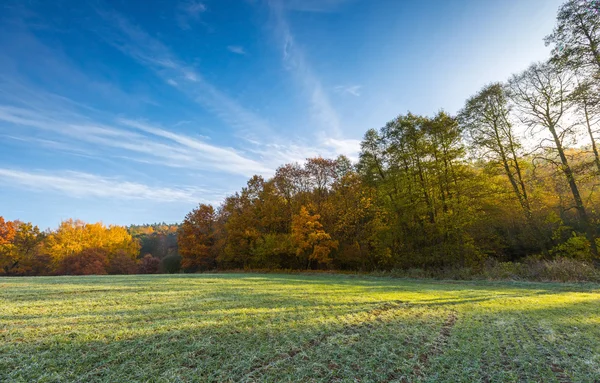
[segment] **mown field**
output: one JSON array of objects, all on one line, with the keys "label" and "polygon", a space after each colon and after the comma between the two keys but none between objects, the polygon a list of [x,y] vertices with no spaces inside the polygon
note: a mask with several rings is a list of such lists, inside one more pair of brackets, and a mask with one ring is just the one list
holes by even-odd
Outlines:
[{"label": "mown field", "polygon": [[368,277],[232,274],[206,275],[0,278],[0,382],[274,382],[278,381],[345,382],[600,382],[600,286],[521,283],[474,283],[415,281]]}]

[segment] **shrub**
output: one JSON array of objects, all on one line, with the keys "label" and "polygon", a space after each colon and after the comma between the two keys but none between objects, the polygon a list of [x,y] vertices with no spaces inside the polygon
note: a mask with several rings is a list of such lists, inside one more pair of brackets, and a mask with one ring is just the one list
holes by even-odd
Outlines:
[{"label": "shrub", "polygon": [[154,274],[158,273],[160,264],[160,259],[156,258],[149,254],[146,254],[141,260],[137,271],[141,274]]},{"label": "shrub", "polygon": [[524,279],[540,281],[567,282],[600,281],[600,273],[593,266],[588,263],[568,258],[557,258],[552,260],[528,260],[522,265],[521,274]]},{"label": "shrub", "polygon": [[507,262],[499,262],[495,260],[491,259],[486,262],[484,267],[483,274],[484,278],[490,280],[517,280],[522,279],[522,272],[521,270],[523,265],[519,263]]},{"label": "shrub", "polygon": [[51,275],[52,265],[52,257],[47,254],[36,254],[24,262],[26,272],[22,275],[40,276],[44,276]]},{"label": "shrub", "polygon": [[106,269],[108,262],[107,254],[105,250],[94,248],[88,248],[78,253],[63,257],[59,262],[57,270],[57,274],[62,275],[103,275],[107,274]]},{"label": "shrub", "polygon": [[554,256],[559,257],[576,259],[581,260],[589,260],[591,255],[590,250],[590,244],[586,237],[572,233],[572,236],[570,237],[564,242],[554,247],[550,252]]},{"label": "shrub", "polygon": [[179,273],[181,269],[181,261],[182,259],[180,255],[176,254],[172,254],[162,259],[160,269],[164,272],[172,274],[177,273]]},{"label": "shrub", "polygon": [[463,268],[429,269],[412,268],[408,269],[395,269],[390,272],[375,272],[374,275],[387,275],[395,277],[423,279],[431,278],[436,279],[463,280],[515,280],[549,282],[600,282],[600,270],[595,269],[590,263],[569,258],[558,258],[551,260],[546,260],[539,257],[527,257],[523,263],[501,262],[491,259],[486,260],[482,268]]},{"label": "shrub", "polygon": [[266,234],[258,240],[254,249],[253,250],[253,262],[252,267],[261,268],[276,269],[281,265],[286,263],[286,260],[295,258],[295,249],[290,234]]},{"label": "shrub", "polygon": [[136,260],[131,257],[123,252],[122,253],[117,254],[110,259],[107,270],[109,275],[110,274],[114,275],[119,274],[134,274],[137,272],[138,268]]}]

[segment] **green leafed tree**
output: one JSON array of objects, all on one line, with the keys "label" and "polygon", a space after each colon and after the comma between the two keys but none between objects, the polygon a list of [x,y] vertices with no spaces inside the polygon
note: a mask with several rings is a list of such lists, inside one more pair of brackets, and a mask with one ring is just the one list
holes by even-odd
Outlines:
[{"label": "green leafed tree", "polygon": [[513,76],[509,83],[511,98],[517,108],[521,120],[539,140],[538,149],[557,157],[557,164],[564,176],[571,193],[575,208],[578,214],[581,228],[585,232],[590,245],[591,254],[595,261],[599,262],[595,231],[584,202],[572,164],[567,154],[566,142],[576,134],[575,126],[568,116],[569,110],[572,105],[569,97],[574,87],[572,74],[566,71],[559,66],[551,63],[538,63],[533,65],[520,74]]},{"label": "green leafed tree", "polygon": [[553,46],[552,54],[555,60],[565,62],[568,66],[577,68],[586,67],[592,67],[595,73],[600,71],[600,0],[568,0],[560,7],[557,17],[557,23],[552,34],[546,37],[546,43]]}]

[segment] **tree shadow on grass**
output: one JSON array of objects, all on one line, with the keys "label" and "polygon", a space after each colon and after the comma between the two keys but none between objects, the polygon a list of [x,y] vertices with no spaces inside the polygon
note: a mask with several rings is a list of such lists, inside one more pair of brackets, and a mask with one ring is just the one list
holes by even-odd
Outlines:
[{"label": "tree shadow on grass", "polygon": [[[123,308],[117,304],[100,308],[101,312],[78,313],[95,316],[77,321],[77,295],[66,295],[62,298],[73,305],[71,313],[53,315],[51,323],[44,324],[45,314],[2,315],[0,321],[7,324],[0,328],[0,381],[173,381],[237,381],[258,363],[263,363],[325,334],[343,333],[357,328],[343,324],[345,316],[364,313],[390,303],[376,294],[390,294],[398,300],[403,300],[404,309],[437,315],[439,326],[443,321],[443,314],[450,310],[458,311],[458,326],[455,331],[467,331],[469,320],[480,318],[504,320],[512,317],[511,327],[527,320],[534,324],[545,321],[549,327],[568,333],[565,341],[573,358],[599,351],[598,324],[580,318],[599,316],[599,298],[592,295],[579,302],[565,295],[572,290],[536,283],[534,289],[516,286],[470,284],[448,285],[433,283],[391,280],[381,284],[363,283],[356,278],[344,283],[298,279],[283,278],[287,283],[277,282],[277,278],[268,278],[268,285],[232,278],[234,285],[211,286],[218,291],[204,291],[200,285],[179,290],[181,296],[173,295],[166,301],[154,302],[151,292],[172,292],[176,285],[158,284],[155,290],[148,290],[158,279],[142,277],[144,283],[140,289],[121,288],[114,282],[109,292],[120,292],[109,298],[127,301],[140,293],[147,294],[146,299],[135,301],[141,307]],[[79,298],[87,299],[107,286],[88,276],[85,283],[75,284],[89,290]],[[323,365],[318,344],[302,363]],[[418,327],[423,323],[410,318],[397,321],[398,329]],[[325,285],[330,289],[300,291],[307,294],[296,296],[302,285],[316,286]],[[379,330],[376,323],[373,328],[364,327],[357,333],[367,338]],[[577,349],[582,333],[597,338]],[[588,371],[581,360],[573,360],[573,371]],[[348,361],[336,359],[337,368],[353,369]],[[19,335],[29,326],[40,324],[27,336]],[[524,356],[527,350],[515,349],[515,357]],[[572,297],[584,297],[578,292],[596,292],[584,290],[573,292]],[[89,289],[90,280],[97,282],[98,289]],[[335,293],[335,301],[327,302],[324,298]],[[176,282],[185,284],[188,278],[178,277]],[[51,327],[57,325],[58,333],[49,333]],[[40,299],[40,303],[52,304],[53,300]],[[262,290],[252,291],[251,286],[261,286]],[[461,365],[451,358],[448,365]],[[398,340],[397,348],[408,347]],[[502,302],[497,305],[486,305],[496,300]],[[288,291],[281,285],[297,287]],[[14,326],[10,321],[24,321]],[[469,356],[456,353],[455,358]],[[74,322],[59,326],[61,321]],[[102,339],[102,330],[109,334]],[[436,366],[436,359],[431,359],[432,366]],[[371,352],[377,353],[377,344]]]},{"label": "tree shadow on grass", "polygon": [[[140,334],[124,339],[89,340],[77,335],[72,339],[9,342],[0,347],[0,381],[36,381],[45,376],[48,381],[170,381],[241,381],[260,366],[282,359],[277,368],[252,375],[255,379],[290,380],[278,374],[287,371],[299,371],[310,379],[311,370],[307,366],[315,366],[313,381],[327,381],[337,374],[348,375],[356,366],[378,358],[378,349],[386,340],[377,336],[385,325],[388,331],[398,328],[398,334],[417,334],[416,329],[429,325],[425,339],[420,336],[390,338],[385,349],[393,350],[397,347],[397,354],[408,359],[406,363],[396,359],[403,367],[394,373],[394,366],[381,361],[391,376],[409,376],[405,366],[419,364],[419,350],[429,348],[448,312],[456,308],[457,301],[441,307],[437,302],[419,302],[415,303],[398,303],[395,309],[411,313],[391,322],[382,322],[367,316],[364,323],[360,321],[360,312],[348,313],[332,318],[330,322],[282,322],[279,328],[252,326],[252,318],[237,317],[228,324],[172,329],[162,325],[156,333]],[[565,302],[558,306],[540,309],[533,307],[514,307],[509,311],[476,313],[458,310],[458,325],[447,336],[451,339],[470,329],[467,321],[482,315],[489,319],[511,320],[508,326],[518,326],[520,332],[531,330],[524,323],[535,329],[541,319],[549,326],[568,331],[575,316],[598,315],[598,309],[590,311],[593,304],[589,302]],[[584,366],[584,355],[599,351],[600,338],[582,345],[577,343],[578,337],[566,333],[561,340],[563,369],[569,374],[578,373],[587,374],[593,368]],[[527,368],[514,374],[532,374],[551,367],[546,357],[537,359],[524,354],[532,350],[519,348],[515,345],[513,359],[523,358],[539,365],[506,367],[499,364],[489,365],[491,375],[503,368]],[[440,352],[428,362],[432,367],[457,366],[471,368],[476,365],[468,361],[469,350],[453,353],[450,346],[448,352]],[[578,321],[576,325],[578,333],[598,337],[600,331],[594,323]],[[371,311],[390,302],[375,302],[362,312]],[[424,369],[419,371],[424,381],[432,371]],[[356,315],[358,322],[348,324],[348,315]],[[355,376],[374,376],[358,369]],[[193,322],[193,317],[183,317],[173,322],[182,321]],[[475,380],[479,372],[464,370]],[[532,342],[548,346],[538,336]],[[352,353],[357,347],[362,354]],[[354,362],[348,359],[356,354]],[[292,358],[280,356],[286,353]]]}]

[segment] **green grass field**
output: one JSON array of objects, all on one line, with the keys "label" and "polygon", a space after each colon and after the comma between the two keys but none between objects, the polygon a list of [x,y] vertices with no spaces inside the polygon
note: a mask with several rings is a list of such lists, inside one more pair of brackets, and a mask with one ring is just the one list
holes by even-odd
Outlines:
[{"label": "green grass field", "polygon": [[578,285],[412,281],[372,277],[238,274],[206,275],[0,278],[0,382],[251,382],[255,381],[360,382],[600,382],[600,285]]}]

